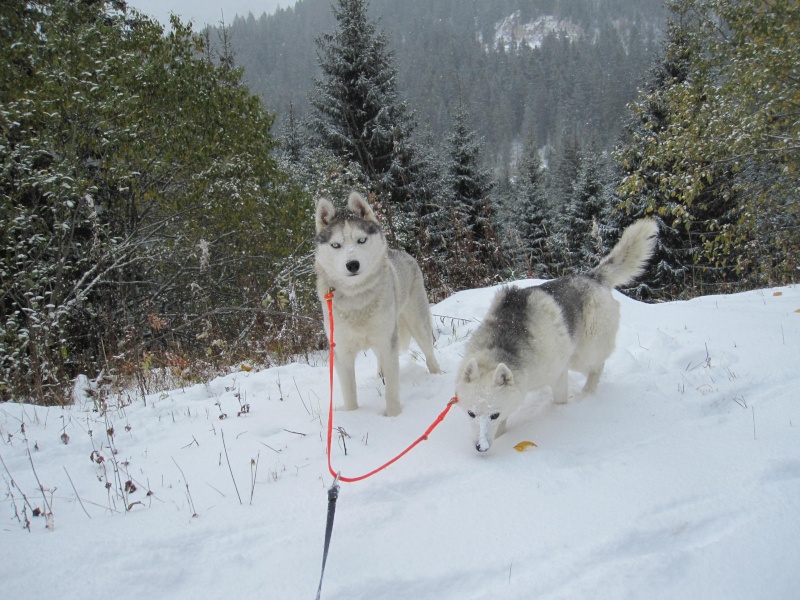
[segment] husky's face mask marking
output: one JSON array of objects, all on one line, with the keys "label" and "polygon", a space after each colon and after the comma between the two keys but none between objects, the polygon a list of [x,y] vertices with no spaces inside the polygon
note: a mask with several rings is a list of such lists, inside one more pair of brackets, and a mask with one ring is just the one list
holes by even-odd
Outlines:
[{"label": "husky's face mask marking", "polygon": [[501,363],[492,371],[486,370],[482,371],[475,360],[471,359],[465,366],[458,379],[457,388],[458,403],[472,420],[473,442],[479,453],[488,451],[494,439],[504,432],[507,418],[521,404],[522,394],[515,384],[512,372],[505,364]]},{"label": "husky's face mask marking", "polygon": [[337,212],[329,201],[321,198],[317,211],[316,219],[317,233],[317,260],[325,266],[327,272],[334,278],[350,278],[370,273],[379,266],[382,256],[380,250],[372,247],[377,243],[383,245],[383,240],[375,240],[383,235],[372,210],[362,201],[349,202],[348,210]]},{"label": "husky's face mask marking", "polygon": [[329,258],[339,269],[344,268],[341,274],[350,277],[364,274],[365,268],[375,263],[370,258],[371,234],[360,227],[346,221],[341,228],[331,231],[326,252],[330,254]]}]

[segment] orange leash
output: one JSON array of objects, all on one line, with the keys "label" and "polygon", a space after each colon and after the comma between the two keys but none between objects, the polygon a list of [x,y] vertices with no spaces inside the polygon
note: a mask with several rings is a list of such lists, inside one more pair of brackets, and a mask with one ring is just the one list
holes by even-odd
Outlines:
[{"label": "orange leash", "polygon": [[327,454],[329,473],[340,481],[350,483],[363,480],[381,471],[401,458],[421,442],[428,439],[429,434],[440,424],[451,408],[457,401],[457,396],[452,398],[444,409],[422,435],[396,456],[377,468],[363,475],[355,477],[343,477],[333,469],[331,462],[331,455],[334,407],[333,402],[334,360],[334,322],[332,310],[333,290],[331,290],[323,296],[327,302],[330,332],[330,350],[329,369],[330,391],[329,414],[327,433]]}]

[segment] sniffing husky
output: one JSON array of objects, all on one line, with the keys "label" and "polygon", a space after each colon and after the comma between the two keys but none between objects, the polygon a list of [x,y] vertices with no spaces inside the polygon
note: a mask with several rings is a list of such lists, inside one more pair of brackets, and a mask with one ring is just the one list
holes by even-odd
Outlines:
[{"label": "sniffing husky", "polygon": [[588,394],[595,390],[607,359],[614,349],[619,322],[619,303],[612,297],[611,289],[630,283],[642,273],[654,250],[657,234],[657,223],[644,218],[628,227],[615,247],[596,267],[585,274],[558,278],[537,286],[522,289],[511,286],[498,291],[484,320],[469,340],[456,382],[457,403],[471,416],[475,448],[486,453],[495,438],[505,431],[507,419],[521,404],[527,392],[546,385],[551,387],[555,403],[564,404],[568,399],[568,369],[588,375],[582,392]]},{"label": "sniffing husky", "polygon": [[432,373],[441,373],[440,367],[434,354],[432,320],[421,271],[415,260],[405,252],[389,249],[381,227],[370,206],[360,194],[353,192],[348,197],[347,210],[338,213],[329,199],[320,198],[316,207],[316,237],[315,262],[318,295],[322,304],[325,332],[330,335],[325,294],[334,288],[333,311],[335,335],[335,366],[343,397],[345,410],[357,409],[355,359],[359,350],[372,349],[377,356],[380,374],[384,377],[386,388],[386,416],[397,416],[402,409],[399,399],[399,353],[406,350],[413,336],[425,356],[428,370]]}]

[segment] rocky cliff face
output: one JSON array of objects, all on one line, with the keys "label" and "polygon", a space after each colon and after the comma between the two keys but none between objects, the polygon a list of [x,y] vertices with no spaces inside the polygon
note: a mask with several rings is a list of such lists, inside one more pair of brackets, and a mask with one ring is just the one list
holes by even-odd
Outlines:
[{"label": "rocky cliff face", "polygon": [[547,35],[553,33],[565,36],[570,39],[576,39],[584,33],[581,27],[565,19],[561,19],[548,15],[541,16],[529,22],[523,22],[519,10],[496,23],[494,39],[489,42],[496,49],[502,47],[506,50],[516,50],[523,46],[534,48],[540,46]]}]

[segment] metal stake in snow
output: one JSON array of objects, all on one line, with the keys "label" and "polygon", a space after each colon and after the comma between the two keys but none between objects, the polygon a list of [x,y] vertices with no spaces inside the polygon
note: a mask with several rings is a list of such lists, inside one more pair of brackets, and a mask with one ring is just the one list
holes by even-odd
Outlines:
[{"label": "metal stake in snow", "polygon": [[324,575],[325,567],[330,544],[334,520],[336,503],[339,491],[338,480],[338,474],[328,492],[328,508],[326,528],[321,574],[317,593],[316,600],[320,600],[322,583]]}]

